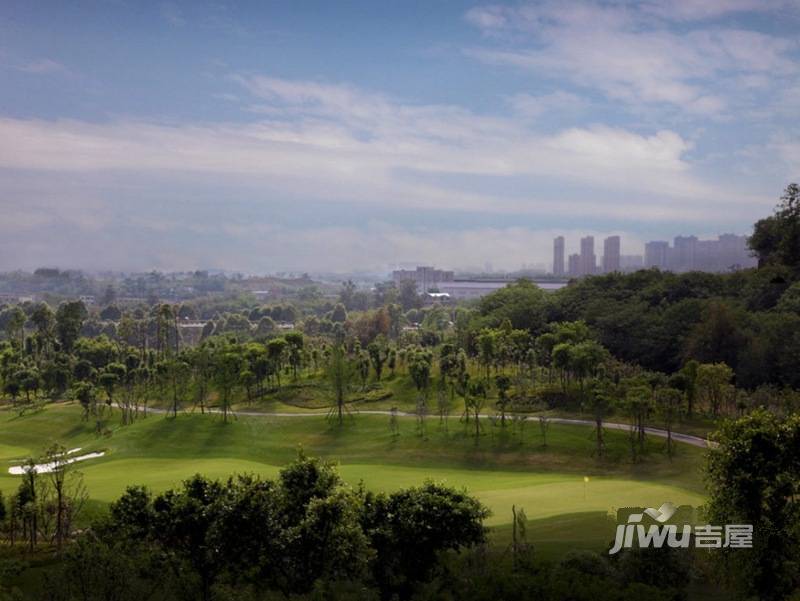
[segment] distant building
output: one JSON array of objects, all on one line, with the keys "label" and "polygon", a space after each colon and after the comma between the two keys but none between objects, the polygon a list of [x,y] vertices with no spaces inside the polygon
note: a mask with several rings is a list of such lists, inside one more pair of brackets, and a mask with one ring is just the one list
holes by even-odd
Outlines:
[{"label": "distant building", "polygon": [[669,262],[669,269],[678,272],[691,271],[695,269],[696,265],[696,257],[698,238],[695,236],[678,236],[674,238],[673,248],[670,253]]},{"label": "distant building", "polygon": [[603,273],[608,273],[619,272],[621,269],[621,258],[620,251],[621,241],[619,236],[609,236],[604,241],[604,251],[602,264],[603,266]]},{"label": "distant building", "polygon": [[581,263],[581,259],[580,255],[576,254],[570,254],[568,260],[568,275],[571,277],[579,277],[581,274],[582,276],[580,267]]},{"label": "distant building", "polygon": [[621,271],[626,272],[636,271],[642,269],[644,264],[644,259],[642,255],[621,255],[620,260],[620,267]]},{"label": "distant building", "polygon": [[454,280],[454,272],[441,270],[428,266],[417,266],[415,270],[407,270],[403,269],[393,271],[392,276],[393,281],[398,284],[404,281],[411,281],[415,282],[420,293],[424,293],[434,288],[440,288],[442,283],[451,282]]},{"label": "distant building", "polygon": [[580,254],[579,275],[583,276],[588,275],[592,275],[596,273],[596,256],[594,250],[594,236],[587,236],[581,239],[580,244],[581,250]]},{"label": "distant building", "polygon": [[559,236],[554,239],[553,264],[553,275],[559,277],[563,277],[565,273],[565,240],[563,236]]},{"label": "distant building", "polygon": [[653,241],[646,243],[645,248],[644,266],[647,268],[651,268],[655,267],[665,271],[668,267],[669,243],[666,241]]},{"label": "distant building", "polygon": [[667,242],[661,241],[648,242],[646,246],[645,267],[654,267],[675,272],[701,271],[710,272],[719,272],[756,267],[757,259],[751,255],[747,243],[747,237],[733,234],[722,234],[715,240],[700,240],[695,236],[676,236],[671,248]]}]

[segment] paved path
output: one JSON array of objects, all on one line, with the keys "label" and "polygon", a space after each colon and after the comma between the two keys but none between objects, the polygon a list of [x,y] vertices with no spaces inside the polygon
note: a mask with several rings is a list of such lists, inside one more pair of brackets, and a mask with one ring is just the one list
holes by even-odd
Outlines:
[{"label": "paved path", "polygon": [[[286,417],[290,418],[313,417],[325,417],[329,412],[304,412],[300,413],[282,412],[264,412],[243,410],[245,411],[230,411],[232,415],[255,417]],[[702,437],[680,433],[672,431],[673,440],[702,448],[714,448],[716,444]],[[594,426],[595,422],[591,420],[554,417],[549,417],[550,423],[573,425]],[[630,424],[609,422],[603,422],[604,429],[630,431]],[[354,409],[351,413],[370,415],[391,415],[391,411],[385,410],[362,410]],[[667,438],[668,434],[666,430],[649,427],[645,427],[646,433],[658,437]],[[148,412],[166,414],[168,409],[158,408],[148,408]],[[416,413],[398,411],[397,415],[403,417],[416,417]],[[220,409],[206,409],[206,413],[221,413]],[[527,416],[525,420],[537,420],[536,416]],[[488,418],[494,415],[481,414],[481,418]]]}]

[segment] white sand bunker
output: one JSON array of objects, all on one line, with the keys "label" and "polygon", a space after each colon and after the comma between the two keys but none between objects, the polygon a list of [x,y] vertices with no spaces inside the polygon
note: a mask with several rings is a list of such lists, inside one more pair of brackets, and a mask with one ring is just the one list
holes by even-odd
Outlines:
[{"label": "white sand bunker", "polygon": [[[60,465],[73,463],[103,456],[105,452],[94,452],[58,461]],[[32,467],[36,473],[48,473],[53,471],[57,466],[57,462],[47,462],[49,463],[36,464]],[[30,467],[24,464],[12,466],[8,470],[9,474],[14,475],[24,475]],[[66,452],[65,455],[71,455],[81,450],[79,447]]]}]

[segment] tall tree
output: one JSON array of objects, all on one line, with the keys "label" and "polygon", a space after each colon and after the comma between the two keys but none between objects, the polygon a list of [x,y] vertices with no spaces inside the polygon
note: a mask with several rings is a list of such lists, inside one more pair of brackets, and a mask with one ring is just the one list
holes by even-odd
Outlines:
[{"label": "tall tree", "polygon": [[667,454],[671,458],[674,452],[674,444],[672,436],[673,425],[680,416],[683,410],[684,396],[680,390],[670,387],[658,388],[655,395],[657,412],[660,417],[664,427],[667,432]]},{"label": "tall tree", "polygon": [[232,346],[224,346],[213,356],[213,364],[214,382],[218,392],[220,405],[223,415],[223,420],[226,424],[233,400],[234,392],[241,381],[239,378],[244,363],[243,358],[238,349]]},{"label": "tall tree", "polygon": [[63,351],[70,353],[79,336],[83,323],[89,315],[82,301],[70,301],[60,304],[57,310],[55,318],[56,322],[55,327],[56,331],[56,335]]},{"label": "tall tree", "polygon": [[346,409],[346,405],[352,380],[355,374],[355,368],[345,352],[344,348],[338,345],[332,347],[325,371],[325,374],[334,403],[331,415],[335,415],[339,425],[343,425],[344,415]]},{"label": "tall tree", "polygon": [[796,270],[800,270],[800,187],[795,182],[787,186],[773,215],[756,222],[753,234],[749,240],[750,247],[758,257],[760,265],[774,263],[786,265]]},{"label": "tall tree", "polygon": [[795,415],[783,420],[765,410],[758,410],[737,420],[724,421],[714,436],[717,446],[709,451],[708,479],[710,498],[707,508],[708,519],[715,524],[752,525],[752,549],[722,548],[716,556],[720,568],[728,578],[742,593],[742,597],[774,601],[790,598],[800,584],[797,569],[797,558],[800,554],[800,513],[796,504],[800,490],[800,416]]}]

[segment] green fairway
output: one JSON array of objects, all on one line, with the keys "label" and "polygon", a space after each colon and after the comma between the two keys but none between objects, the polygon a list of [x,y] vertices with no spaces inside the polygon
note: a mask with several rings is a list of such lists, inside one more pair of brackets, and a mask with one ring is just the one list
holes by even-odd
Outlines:
[{"label": "green fairway", "polygon": [[99,502],[113,501],[129,484],[144,484],[159,492],[198,472],[219,479],[235,472],[253,472],[269,478],[296,456],[298,449],[339,463],[341,476],[354,486],[362,481],[368,489],[386,491],[421,484],[427,477],[469,490],[493,511],[487,525],[497,527],[492,537],[501,542],[507,537],[503,526],[511,521],[511,506],[524,507],[531,524],[531,535],[554,549],[580,546],[599,547],[613,535],[613,525],[603,516],[621,506],[658,506],[665,501],[696,506],[704,501],[699,472],[703,450],[680,444],[678,456],[669,462],[661,451],[661,441],[651,440],[649,453],[642,463],[632,464],[627,457],[627,433],[608,432],[608,457],[601,462],[592,456],[592,431],[590,427],[553,425],[548,434],[548,447],[543,449],[537,429],[530,425],[522,434],[488,426],[477,443],[457,420],[451,420],[447,432],[430,418],[426,437],[417,436],[413,419],[401,419],[401,435],[394,440],[385,417],[360,415],[340,428],[321,418],[242,417],[224,425],[219,415],[180,415],[177,420],[154,414],[127,427],[112,426],[111,436],[95,436],[91,424],[83,423],[77,406],[60,406],[20,417],[7,411],[0,413],[0,459],[3,463],[0,488],[7,495],[15,491],[20,479],[6,473],[10,461],[38,455],[54,440],[69,448],[82,447],[85,452],[106,451],[106,456],[78,464],[92,499]]}]

